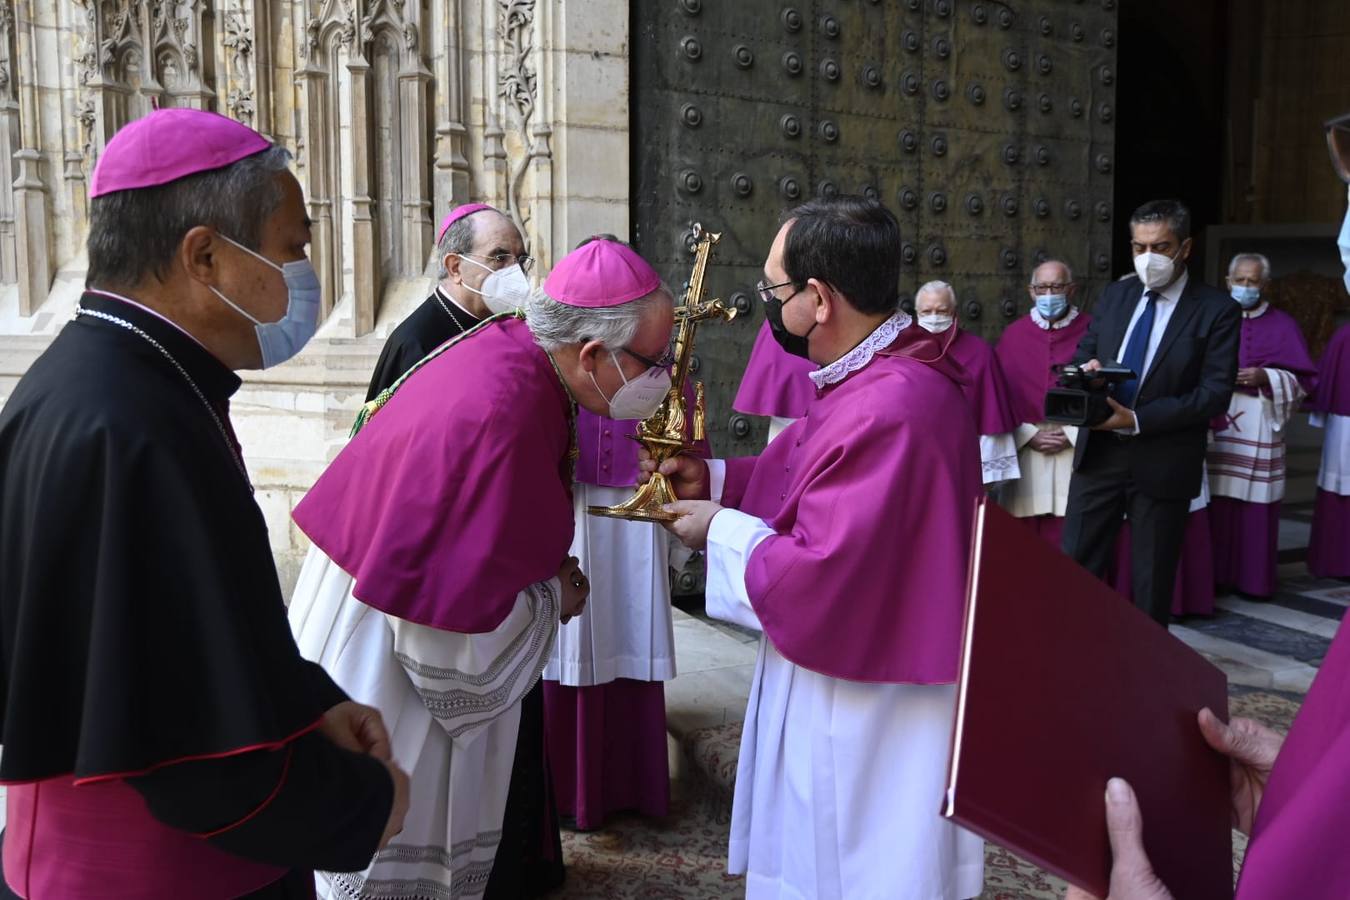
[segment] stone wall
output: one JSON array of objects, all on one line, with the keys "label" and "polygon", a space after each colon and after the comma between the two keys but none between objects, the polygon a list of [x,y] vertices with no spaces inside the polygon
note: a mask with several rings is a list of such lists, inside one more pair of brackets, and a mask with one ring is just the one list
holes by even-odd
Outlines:
[{"label": "stone wall", "polygon": [[490,202],[514,215],[542,272],[580,239],[595,232],[629,232],[628,5],[618,0],[222,0],[0,0],[0,159],[12,159],[10,178],[0,178],[0,402],[71,314],[84,282],[88,177],[102,148],[120,126],[159,105],[213,109],[250,124],[290,150],[315,223],[311,255],[325,287],[325,320],[315,340],[296,360],[266,372],[247,374],[232,411],[288,592],[307,548],[288,516],[295,503],[342,446],[385,336],[428,292],[435,273],[434,227],[450,206],[469,201]]}]

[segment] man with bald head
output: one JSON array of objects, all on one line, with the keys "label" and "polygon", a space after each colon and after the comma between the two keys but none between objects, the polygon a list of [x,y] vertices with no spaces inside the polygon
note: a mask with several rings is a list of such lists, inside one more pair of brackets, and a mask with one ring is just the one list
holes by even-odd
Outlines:
[{"label": "man with bald head", "polygon": [[960,328],[955,290],[949,283],[930,280],[915,294],[915,327],[938,335],[947,355],[960,364],[967,374],[964,394],[974,416],[978,435],[984,485],[991,485],[1019,478],[1018,460],[1012,434],[1017,422],[999,363],[989,345],[981,338]]},{"label": "man with bald head", "polygon": [[1002,503],[1057,548],[1060,543],[1073,459],[1073,448],[1078,428],[1045,421],[1044,400],[1047,390],[1056,382],[1053,367],[1069,362],[1091,319],[1074,304],[1078,288],[1068,263],[1054,258],[1039,265],[1033,273],[1027,290],[1033,306],[1028,314],[1006,327],[994,351],[1004,375],[1018,424],[1013,434],[1017,450],[1021,478],[1003,486]]},{"label": "man with bald head", "polygon": [[514,221],[490,205],[475,203],[458,206],[443,219],[438,235],[439,280],[431,295],[391,332],[374,370],[366,398],[368,403],[433,350],[451,338],[466,331],[493,314],[523,307],[530,289],[528,274],[534,260],[525,253],[524,241]]}]

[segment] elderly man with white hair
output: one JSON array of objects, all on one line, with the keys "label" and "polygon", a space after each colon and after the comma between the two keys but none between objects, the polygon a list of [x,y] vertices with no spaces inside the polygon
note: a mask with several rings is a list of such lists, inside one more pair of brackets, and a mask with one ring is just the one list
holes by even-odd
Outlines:
[{"label": "elderly man with white hair", "polygon": [[[673,327],[673,300],[652,268],[626,245],[597,240],[564,257],[522,315],[499,315],[446,344],[366,407],[354,437],[295,510],[294,520],[313,542],[291,605],[291,622],[303,654],[319,663],[352,694],[382,711],[389,725],[394,759],[412,773],[411,803],[403,832],[361,875],[321,875],[319,893],[331,897],[392,896],[419,884],[417,895],[477,898],[503,873],[519,872],[530,835],[511,841],[502,832],[523,697],[535,685],[549,657],[559,623],[581,612],[590,587],[569,549],[573,536],[572,484],[576,452],[575,408],[642,418],[654,411],[670,388],[668,372],[648,361],[663,356]],[[529,896],[550,887],[526,882],[500,891],[502,896]],[[540,820],[534,835],[557,824]],[[542,762],[543,744],[530,749]]]},{"label": "elderly man with white hair", "polygon": [[1034,270],[1027,289],[1033,305],[1028,315],[1008,324],[995,348],[995,356],[1004,374],[1018,424],[1014,436],[1019,454],[1020,479],[1004,486],[1001,500],[1007,509],[1057,548],[1060,544],[1077,427],[1048,422],[1045,418],[1045,393],[1057,382],[1053,367],[1069,362],[1091,318],[1074,303],[1078,287],[1067,262],[1048,259]]},{"label": "elderly man with white hair", "polygon": [[931,281],[921,286],[915,296],[915,320],[912,326],[940,335],[946,354],[960,364],[969,379],[962,389],[974,415],[979,439],[984,484],[989,485],[1020,478],[1020,468],[1013,433],[1019,424],[1001,367],[991,347],[981,338],[960,328],[956,294],[952,285],[942,281]]},{"label": "elderly man with white hair", "polygon": [[1238,373],[1227,413],[1214,423],[1214,434],[1207,456],[1212,501],[1210,506],[1216,580],[1220,585],[1234,587],[1248,595],[1267,598],[1275,591],[1280,507],[1285,488],[1285,428],[1313,384],[1316,369],[1297,324],[1289,314],[1272,307],[1264,297],[1271,275],[1269,259],[1259,253],[1240,253],[1231,260],[1227,280],[1232,298],[1242,307]]}]

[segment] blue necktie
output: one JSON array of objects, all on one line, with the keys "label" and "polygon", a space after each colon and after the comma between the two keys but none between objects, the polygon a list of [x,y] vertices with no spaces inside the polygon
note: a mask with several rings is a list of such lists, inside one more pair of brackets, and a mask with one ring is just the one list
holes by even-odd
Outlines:
[{"label": "blue necktie", "polygon": [[1123,355],[1122,364],[1137,374],[1139,378],[1129,380],[1118,385],[1115,391],[1115,398],[1121,405],[1132,408],[1144,373],[1144,368],[1148,345],[1155,318],[1157,293],[1150,290],[1144,294],[1145,306],[1131,333]]}]

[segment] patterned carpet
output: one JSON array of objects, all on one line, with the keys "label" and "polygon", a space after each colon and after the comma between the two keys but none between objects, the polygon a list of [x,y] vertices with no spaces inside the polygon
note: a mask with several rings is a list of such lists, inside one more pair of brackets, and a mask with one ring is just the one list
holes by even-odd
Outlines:
[{"label": "patterned carpet", "polygon": [[[743,896],[742,879],[725,875],[726,844],[740,724],[692,732],[683,745],[694,772],[674,785],[671,814],[662,821],[620,816],[602,831],[588,833],[564,832],[563,845],[568,867],[568,883],[552,897],[597,900],[640,897],[655,900],[715,900]],[[997,845],[986,845],[986,881],[982,900],[1046,900],[1063,896],[1064,884]],[[1230,714],[1253,718],[1281,731],[1287,731],[1299,704],[1297,695],[1235,687],[1231,689]],[[1247,846],[1244,837],[1234,834],[1235,873]]]}]

